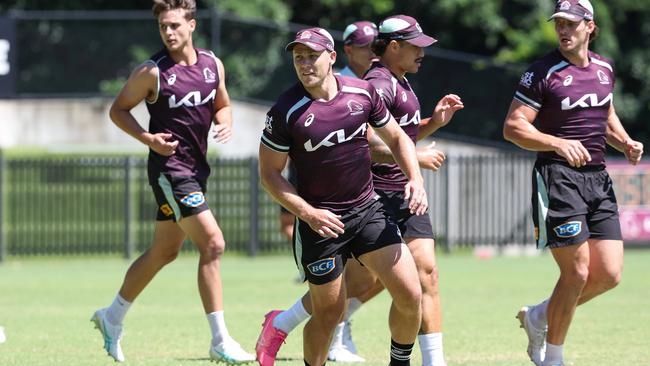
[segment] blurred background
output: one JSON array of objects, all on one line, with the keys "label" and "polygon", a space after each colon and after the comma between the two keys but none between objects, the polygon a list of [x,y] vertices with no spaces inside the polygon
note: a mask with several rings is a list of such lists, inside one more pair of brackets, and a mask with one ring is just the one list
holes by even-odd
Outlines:
[{"label": "blurred background", "polygon": [[[530,173],[535,155],[521,151],[501,138],[502,124],[520,75],[530,62],[552,50],[557,45],[552,23],[546,22],[555,4],[554,0],[440,0],[436,1],[358,0],[222,0],[197,0],[198,26],[194,36],[195,46],[212,49],[224,62],[228,89],[234,101],[234,140],[226,145],[210,145],[212,170],[207,197],[222,227],[230,250],[252,255],[290,251],[279,231],[278,208],[259,186],[256,155],[265,112],[281,92],[296,81],[290,57],[282,48],[298,29],[307,26],[325,26],[340,42],[344,26],[359,19],[377,22],[389,15],[403,13],[417,18],[425,32],[440,41],[428,49],[420,72],[408,77],[421,100],[423,116],[428,116],[438,98],[452,91],[463,98],[466,108],[457,113],[452,123],[433,136],[449,158],[439,172],[425,172],[438,245],[448,251],[464,247],[485,246],[501,252],[514,245],[533,247],[533,227],[530,217]],[[146,149],[114,126],[108,119],[108,107],[133,68],[162,47],[149,0],[113,1],[50,0],[2,0],[0,10],[0,261],[11,257],[50,254],[117,254],[131,257],[149,245],[156,207],[145,176]],[[617,74],[615,105],[628,133],[650,147],[650,130],[645,119],[650,109],[650,2],[636,0],[592,1],[600,34],[591,49],[612,60]],[[641,246],[650,244],[650,164],[631,167],[621,160],[622,154],[612,151],[607,163],[616,186],[626,244]],[[143,104],[133,111],[144,127],[149,121]],[[340,52],[336,67],[344,67],[344,54]]]}]

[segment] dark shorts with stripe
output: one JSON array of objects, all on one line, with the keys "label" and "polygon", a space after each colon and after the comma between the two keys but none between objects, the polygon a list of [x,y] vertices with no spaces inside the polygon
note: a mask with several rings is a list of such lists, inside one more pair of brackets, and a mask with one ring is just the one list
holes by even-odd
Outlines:
[{"label": "dark shorts with stripe", "polygon": [[422,215],[416,215],[411,213],[408,207],[408,201],[405,200],[405,191],[387,191],[375,189],[375,191],[381,198],[383,204],[386,209],[392,216],[397,223],[403,238],[434,238],[433,231],[428,211]]},{"label": "dark shorts with stripe", "polygon": [[337,238],[324,238],[311,229],[309,225],[298,218],[294,227],[293,246],[295,260],[301,275],[305,279],[314,284],[324,284],[334,280],[341,275],[345,266],[347,259],[353,256],[357,258],[366,253],[374,251],[393,244],[403,243],[398,227],[391,218],[378,199],[373,199],[361,207],[357,207],[343,214],[341,220],[345,224],[344,233]]},{"label": "dark shorts with stripe", "polygon": [[157,177],[150,177],[150,182],[158,207],[156,220],[160,221],[173,220],[177,222],[186,217],[192,216],[209,209],[205,198],[206,186],[206,182],[197,180],[193,177],[172,176],[167,174],[159,173]]},{"label": "dark shorts with stripe", "polygon": [[584,242],[588,239],[622,240],[617,203],[611,179],[603,166],[587,166],[579,168],[574,168],[558,162],[554,162],[538,159],[533,170],[532,181],[533,186],[532,195],[532,210],[535,233],[538,248],[548,247],[553,248],[568,246]]}]

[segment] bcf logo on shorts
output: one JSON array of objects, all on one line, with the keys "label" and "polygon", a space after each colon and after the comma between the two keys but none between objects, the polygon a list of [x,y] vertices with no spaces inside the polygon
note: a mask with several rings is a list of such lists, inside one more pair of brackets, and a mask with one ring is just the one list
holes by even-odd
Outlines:
[{"label": "bcf logo on shorts", "polygon": [[308,269],[313,275],[318,276],[322,276],[327,274],[334,270],[335,266],[335,258],[326,258],[314,262],[307,265]]},{"label": "bcf logo on shorts", "polygon": [[187,195],[180,200],[181,203],[188,207],[197,207],[204,203],[205,202],[205,198],[202,192],[192,192]]},{"label": "bcf logo on shorts", "polygon": [[570,221],[558,226],[553,229],[558,237],[566,238],[571,237],[578,235],[581,231],[581,221]]}]

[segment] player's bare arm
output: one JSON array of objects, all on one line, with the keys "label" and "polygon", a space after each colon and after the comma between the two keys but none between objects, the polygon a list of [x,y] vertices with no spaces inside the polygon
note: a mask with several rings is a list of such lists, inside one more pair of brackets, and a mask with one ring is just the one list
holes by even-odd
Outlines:
[{"label": "player's bare arm", "polygon": [[232,137],[232,111],[230,99],[225,84],[225,69],[221,60],[217,58],[215,58],[218,70],[220,76],[220,80],[215,99],[215,114],[214,119],[215,125],[213,129],[214,135],[214,139],[219,143],[227,143]]},{"label": "player's bare arm", "polygon": [[324,237],[331,237],[335,238],[344,233],[344,225],[340,220],[340,216],[329,211],[313,207],[298,195],[294,187],[282,174],[287,161],[287,154],[274,151],[260,143],[259,154],[259,161],[261,182],[264,187],[274,199],[293,214],[309,224],[312,229],[320,235]]},{"label": "player's bare arm", "polygon": [[580,167],[586,165],[591,159],[590,154],[580,141],[563,139],[543,133],[533,126],[533,124],[538,112],[523,103],[513,99],[504,124],[503,134],[505,139],[527,150],[536,151],[554,151],[561,156],[566,159],[569,164],[574,167]]},{"label": "player's bare arm", "polygon": [[449,123],[456,112],[464,108],[464,105],[461,98],[455,94],[447,94],[439,100],[435,107],[431,117],[422,120],[418,130],[418,134],[417,139],[418,141],[429,136],[440,128],[445,126]]},{"label": "player's bare arm", "polygon": [[630,164],[635,165],[640,161],[643,153],[643,144],[630,138],[619,119],[613,105],[610,105],[607,123],[606,134],[607,143],[619,151],[623,152]]},{"label": "player's bare arm", "polygon": [[[435,148],[435,141],[425,146],[416,147],[416,151],[418,163],[421,168],[436,171],[440,168],[446,159],[445,155],[442,151]],[[396,162],[389,148],[374,132],[371,127],[369,130],[369,145],[370,145],[372,161],[378,163],[387,163],[392,164]]]},{"label": "player's bare arm", "polygon": [[412,213],[419,215],[424,214],[428,206],[427,197],[423,185],[423,179],[420,173],[414,144],[391,115],[390,121],[384,126],[375,130],[376,134],[385,142],[395,158],[400,167],[409,180],[405,187],[405,199],[409,200],[409,208]]},{"label": "player's bare arm", "polygon": [[162,155],[167,156],[174,154],[175,150],[178,145],[178,141],[171,141],[172,135],[167,133],[162,133],[152,134],[143,129],[132,114],[131,110],[144,100],[152,101],[157,98],[157,87],[158,69],[152,62],[146,62],[135,69],[114,101],[110,109],[109,115],[112,121],[121,129],[158,153]]}]

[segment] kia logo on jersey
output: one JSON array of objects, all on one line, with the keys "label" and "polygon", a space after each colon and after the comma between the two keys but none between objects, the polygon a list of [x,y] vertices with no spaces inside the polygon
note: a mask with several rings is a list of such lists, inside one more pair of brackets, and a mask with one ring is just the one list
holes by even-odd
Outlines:
[{"label": "kia logo on jersey", "polygon": [[212,89],[212,91],[204,98],[201,97],[201,93],[198,91],[191,91],[184,96],[181,100],[177,102],[175,95],[170,96],[169,101],[169,108],[172,109],[180,107],[194,107],[202,105],[207,103],[215,99],[216,93],[216,89]]},{"label": "kia logo on jersey", "polygon": [[610,92],[603,100],[599,101],[598,96],[594,93],[586,94],[572,104],[569,97],[564,98],[561,103],[561,110],[571,110],[580,107],[580,108],[599,107],[607,104],[611,102],[613,96]]}]

